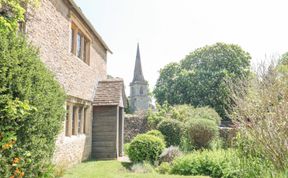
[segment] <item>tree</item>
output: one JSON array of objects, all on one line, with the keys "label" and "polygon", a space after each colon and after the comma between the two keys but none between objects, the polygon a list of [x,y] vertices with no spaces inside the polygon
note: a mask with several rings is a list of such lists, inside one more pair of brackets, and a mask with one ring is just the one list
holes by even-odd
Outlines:
[{"label": "tree", "polygon": [[56,138],[62,128],[65,111],[64,107],[65,99],[65,94],[62,88],[54,78],[53,74],[49,71],[41,61],[37,49],[27,42],[26,38],[17,33],[18,22],[23,20],[25,11],[21,5],[27,3],[31,3],[33,0],[0,0],[0,38],[0,115],[0,177],[38,177],[52,177],[48,175],[50,170],[51,159],[54,152]]},{"label": "tree", "polygon": [[227,118],[226,111],[230,111],[231,104],[233,104],[230,97],[230,89],[226,82],[231,82],[236,83],[241,80],[248,79],[250,72],[250,60],[251,58],[249,54],[243,50],[237,45],[221,43],[217,43],[210,46],[206,46],[195,50],[178,63],[169,64],[160,70],[160,77],[158,78],[154,92],[157,101],[161,104],[165,101],[172,105],[179,104],[190,104],[197,107],[200,106],[209,106],[215,109],[222,118]]},{"label": "tree", "polygon": [[25,12],[25,6],[26,8],[29,4],[30,7],[34,7],[37,6],[40,0],[0,0],[0,30],[3,31],[12,31],[16,32],[18,29],[18,24],[19,22],[23,22],[25,20],[24,16]]},{"label": "tree", "polygon": [[[287,85],[288,81],[288,70],[279,70],[279,65],[272,64],[268,67],[264,66],[260,66],[261,71],[257,71],[258,76],[251,81],[248,92],[241,90],[242,86],[238,85],[240,92],[242,92],[245,97],[239,97],[235,96],[234,100],[236,104],[231,115],[232,120],[240,127],[239,132],[238,145],[242,160],[247,166],[243,168],[245,170],[244,173],[248,170],[252,172],[258,171],[263,173],[268,170],[261,165],[270,164],[271,163],[276,172],[282,171],[287,173],[288,161],[288,141],[287,143],[288,129],[287,121],[288,113],[288,89]],[[256,177],[268,177],[266,176],[261,176],[257,175]],[[272,177],[283,177],[281,176],[275,175]],[[252,177],[244,175],[241,177]]]}]

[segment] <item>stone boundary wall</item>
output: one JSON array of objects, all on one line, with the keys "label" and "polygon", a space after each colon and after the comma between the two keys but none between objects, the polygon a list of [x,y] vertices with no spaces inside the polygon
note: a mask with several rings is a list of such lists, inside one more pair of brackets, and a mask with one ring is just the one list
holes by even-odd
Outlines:
[{"label": "stone boundary wall", "polygon": [[128,143],[138,134],[144,133],[148,131],[149,130],[147,120],[146,114],[143,111],[142,113],[132,114],[134,115],[129,114],[125,114],[124,127],[124,143]]}]

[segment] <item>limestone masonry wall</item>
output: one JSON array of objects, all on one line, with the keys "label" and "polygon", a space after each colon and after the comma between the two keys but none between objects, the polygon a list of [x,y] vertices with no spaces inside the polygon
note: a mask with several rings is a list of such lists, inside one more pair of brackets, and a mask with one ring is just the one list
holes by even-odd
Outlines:
[{"label": "limestone masonry wall", "polygon": [[[28,9],[26,28],[26,34],[28,38],[33,44],[39,48],[41,59],[45,64],[54,74],[56,79],[58,80],[65,90],[69,98],[74,98],[75,100],[83,100],[90,107],[91,111],[87,117],[89,127],[92,127],[92,103],[98,81],[101,80],[106,79],[106,50],[100,42],[94,35],[92,38],[90,48],[90,65],[87,64],[70,52],[71,20],[71,12],[76,14],[66,0],[41,0],[40,8],[38,7],[34,10]],[[65,123],[63,123],[64,127],[63,131],[59,136],[56,142],[56,148],[53,160],[57,165],[70,166],[83,160],[88,159],[91,155],[92,135],[91,128],[88,133],[76,135],[69,137],[65,136]]]},{"label": "limestone masonry wall", "polygon": [[28,19],[26,27],[26,31],[27,35],[34,45],[39,47],[41,59],[54,74],[57,79],[63,86],[67,94],[71,96],[87,100],[92,101],[94,96],[94,92],[98,81],[101,80],[106,79],[106,51],[97,39],[93,39],[90,48],[90,65],[88,65],[71,53],[70,52],[70,27],[71,23],[70,16],[70,11],[64,0],[42,0],[40,7],[36,8],[35,12],[30,12],[28,15]]},{"label": "limestone masonry wall", "polygon": [[144,133],[148,131],[149,130],[147,122],[147,117],[145,117],[145,112],[139,112],[136,114],[132,114],[134,115],[128,114],[125,115],[124,128],[124,142],[127,143],[128,143],[138,134]]}]

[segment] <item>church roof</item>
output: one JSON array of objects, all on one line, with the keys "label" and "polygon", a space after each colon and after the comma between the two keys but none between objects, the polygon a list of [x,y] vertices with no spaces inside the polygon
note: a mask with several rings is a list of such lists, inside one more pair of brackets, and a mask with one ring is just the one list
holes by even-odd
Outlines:
[{"label": "church roof", "polygon": [[126,96],[125,94],[124,81],[121,79],[106,79],[108,80],[99,81],[98,85],[94,99],[93,105],[100,106],[109,106],[107,105],[114,106],[112,105],[119,106],[117,105],[121,106],[121,105],[125,107],[127,106]]},{"label": "church roof", "polygon": [[137,51],[135,65],[134,71],[134,75],[132,83],[135,82],[146,82],[143,75],[141,61],[140,53],[139,44],[137,44]]}]

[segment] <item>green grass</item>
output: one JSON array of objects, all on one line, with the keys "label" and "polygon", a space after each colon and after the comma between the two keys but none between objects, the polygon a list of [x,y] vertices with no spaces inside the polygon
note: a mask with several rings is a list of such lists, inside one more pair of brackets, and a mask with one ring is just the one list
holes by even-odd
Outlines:
[{"label": "green grass", "polygon": [[163,175],[155,173],[145,173],[147,174],[141,173],[143,174],[137,173],[132,173],[123,166],[127,166],[127,163],[126,165],[121,163],[122,162],[114,161],[89,161],[77,165],[74,167],[65,171],[63,178],[207,178],[209,177],[193,176],[189,176],[167,175]]}]

